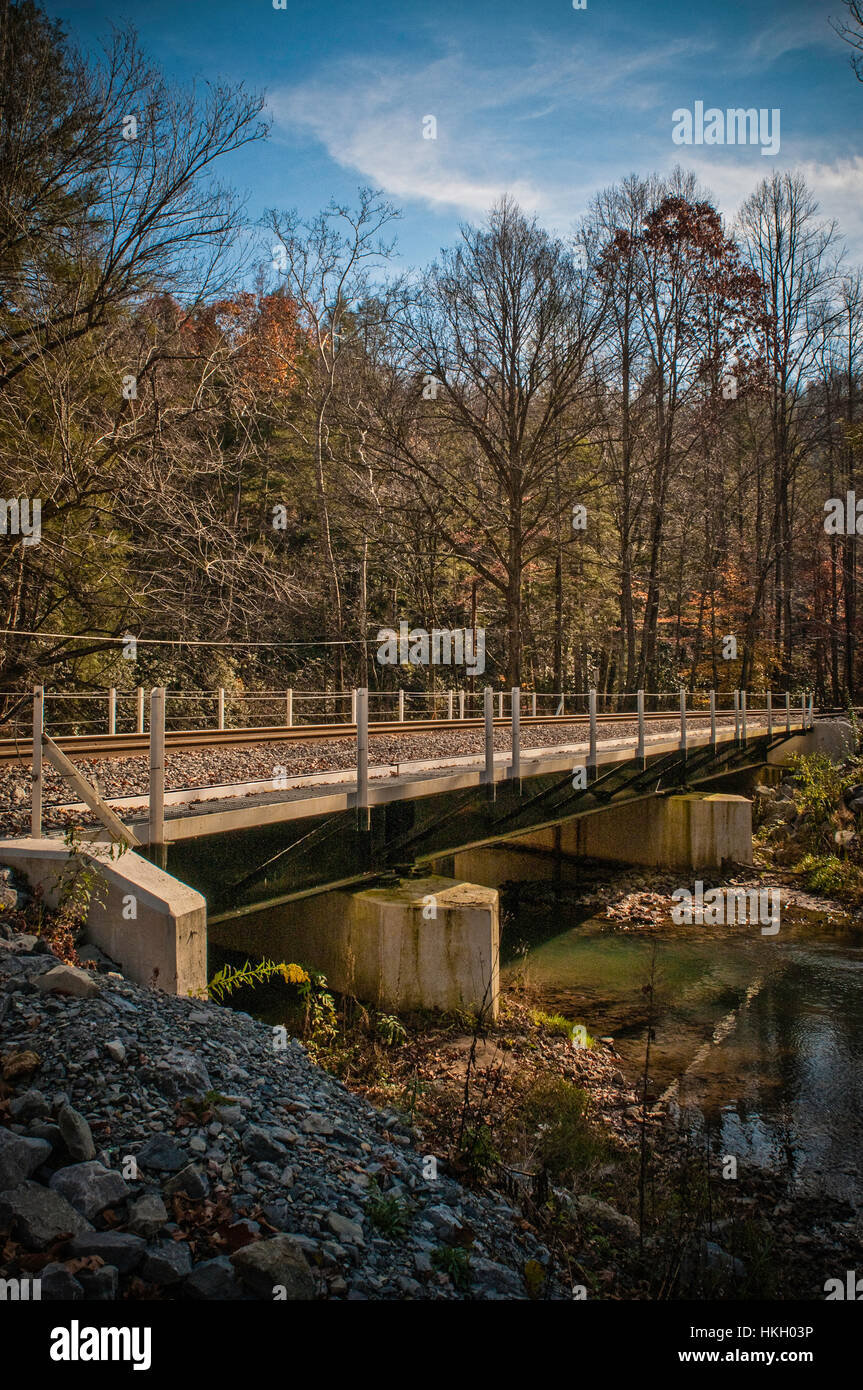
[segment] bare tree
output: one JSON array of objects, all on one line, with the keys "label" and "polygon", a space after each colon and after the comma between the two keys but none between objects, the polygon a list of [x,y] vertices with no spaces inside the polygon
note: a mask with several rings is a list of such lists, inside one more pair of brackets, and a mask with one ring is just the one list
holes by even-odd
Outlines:
[{"label": "bare tree", "polygon": [[270,209],[265,220],[278,241],[273,248],[275,265],[284,277],[285,288],[299,307],[311,351],[296,364],[303,408],[286,418],[286,424],[301,441],[313,460],[319,528],[329,582],[331,617],[326,637],[335,642],[334,672],[337,690],[344,688],[344,609],[340,565],[333,534],[330,495],[335,466],[340,462],[337,441],[337,387],[351,357],[357,326],[357,312],[371,294],[370,271],[389,260],[395,246],[382,238],[382,231],[400,214],[370,188],[362,188],[356,210],[334,203],[310,223],[303,222],[295,210],[285,213]]},{"label": "bare tree", "polygon": [[848,12],[849,22],[840,23],[831,19],[832,26],[844,41],[849,45],[852,50],[851,64],[859,81],[863,82],[863,3],[859,0],[842,0]]},{"label": "bare tree", "polygon": [[600,432],[604,461],[612,481],[619,552],[619,639],[617,657],[618,682],[621,689],[632,690],[636,674],[636,634],[633,589],[638,523],[644,496],[643,435],[650,398],[639,390],[644,379],[646,350],[639,311],[640,258],[628,252],[637,245],[651,201],[650,183],[633,177],[597,196],[584,230],[592,265],[607,287],[607,308],[610,330],[602,363],[603,388]]},{"label": "bare tree", "polygon": [[203,94],[169,85],[144,57],[132,30],[115,31],[102,62],[85,61],[33,5],[16,6],[4,0],[0,4],[0,84],[4,102],[0,149],[0,389],[27,370],[41,353],[90,336],[118,308],[156,291],[172,291],[190,300],[214,295],[236,276],[242,254],[241,203],[231,191],[212,180],[212,166],[224,155],[264,136],[263,97],[247,94],[242,86],[208,85]]},{"label": "bare tree", "polygon": [[821,339],[838,312],[832,297],[837,283],[835,259],[838,239],[835,224],[820,221],[817,204],[800,176],[777,173],[763,181],[741,210],[740,223],[749,261],[762,283],[765,331],[760,346],[769,385],[768,407],[771,433],[773,515],[762,556],[774,569],[774,640],[783,653],[785,681],[791,679],[794,587],[792,508],[794,485],[806,445],[798,424],[809,374],[814,370]]},{"label": "bare tree", "polygon": [[[446,546],[503,597],[508,681],[519,685],[522,677],[523,581],[526,569],[555,546],[558,470],[589,473],[587,441],[591,422],[588,403],[593,399],[592,358],[602,323],[588,275],[580,271],[570,250],[526,217],[512,199],[504,198],[492,211],[485,227],[463,226],[460,244],[432,267],[415,294],[404,318],[398,359],[369,436],[378,451],[412,487]],[[565,498],[568,516],[575,498]]]}]

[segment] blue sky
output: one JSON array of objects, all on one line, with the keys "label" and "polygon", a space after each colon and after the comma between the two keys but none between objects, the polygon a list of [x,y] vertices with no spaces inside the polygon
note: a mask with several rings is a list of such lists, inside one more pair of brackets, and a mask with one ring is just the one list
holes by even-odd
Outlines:
[{"label": "blue sky", "polygon": [[[728,215],[773,168],[796,168],[808,179],[826,217],[838,219],[854,260],[863,262],[863,91],[849,65],[847,49],[829,24],[847,13],[838,0],[587,0],[587,9],[574,11],[571,0],[353,0],[288,0],[285,11],[260,0],[46,0],[47,11],[62,20],[85,48],[126,19],[135,25],[147,49],[169,74],[184,81],[221,77],[266,90],[274,125],[271,140],[224,163],[224,174],[249,194],[249,214],[256,219],[268,205],[314,213],[333,197],[351,200],[359,183],[381,188],[404,212],[397,231],[402,266],[423,264],[454,239],[461,219],[477,221],[500,193],[509,191],[553,230],[569,232],[595,192],[629,173],[667,172],[678,162],[692,169]],[[778,156],[765,157],[758,146],[676,146],[672,141],[672,111],[698,102],[715,107],[780,108],[781,144]],[[437,119],[437,140],[423,139],[422,121],[429,114]]]}]

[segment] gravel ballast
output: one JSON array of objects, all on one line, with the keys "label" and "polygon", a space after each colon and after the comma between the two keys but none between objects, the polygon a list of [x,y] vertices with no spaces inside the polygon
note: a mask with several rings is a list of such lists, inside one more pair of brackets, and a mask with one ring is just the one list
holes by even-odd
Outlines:
[{"label": "gravel ballast", "polygon": [[[165,784],[168,791],[235,785],[283,777],[289,778],[350,771],[356,766],[356,748],[353,739],[322,739],[306,741],[266,742],[245,747],[210,747],[193,752],[167,752]],[[370,766],[394,769],[414,760],[435,759],[445,768],[448,760],[484,754],[484,731],[480,729],[370,736]],[[149,761],[146,754],[119,758],[76,758],[77,769],[108,798],[148,795]],[[29,833],[30,765],[23,762],[0,765],[0,834],[11,836]],[[44,824],[56,828],[93,820],[88,813],[60,809],[76,799],[64,779],[47,762],[43,766]],[[568,746],[587,749],[588,735],[585,725],[538,724],[522,727],[522,750]],[[599,748],[637,740],[637,721],[624,720],[600,727]],[[671,717],[649,723],[647,737],[679,733],[679,720]],[[511,749],[510,730],[497,728],[494,734],[494,749],[502,755]],[[692,733],[703,732],[708,722],[701,716],[689,716],[688,727]],[[733,726],[733,718],[719,717],[719,727]]]}]

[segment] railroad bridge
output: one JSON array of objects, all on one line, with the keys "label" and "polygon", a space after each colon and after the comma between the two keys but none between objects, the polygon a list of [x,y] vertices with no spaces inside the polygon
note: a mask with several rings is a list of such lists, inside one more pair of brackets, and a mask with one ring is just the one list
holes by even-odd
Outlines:
[{"label": "railroad bridge", "polygon": [[[207,941],[251,956],[301,959],[324,971],[335,988],[395,1008],[496,1006],[499,940],[498,888],[509,879],[574,879],[584,857],[679,867],[681,872],[751,860],[751,802],[738,791],[763,768],[836,735],[836,725],[815,717],[811,698],[734,696],[733,709],[693,707],[681,691],[678,710],[646,712],[642,694],[633,697],[634,712],[598,715],[592,691],[583,714],[523,717],[520,691],[511,692],[509,720],[495,715],[491,690],[485,693],[483,717],[398,725],[420,735],[451,727],[483,731],[484,753],[390,764],[369,759],[370,740],[392,731],[392,723],[369,724],[366,692],[356,692],[350,722],[303,731],[306,737],[352,739],[356,748],[355,767],[308,776],[165,793],[165,753],[198,735],[164,729],[164,692],[153,691],[149,738],[150,782],[147,796],[106,799],[74,767],[83,740],[45,735],[37,691],[31,748],[33,798],[30,837],[0,841],[0,862],[20,866],[51,895],[66,847],[42,833],[41,759],[48,756],[103,825],[89,851],[108,882],[108,902],[92,908],[89,933],[134,978],[182,993],[205,986]],[[216,731],[237,746],[298,736],[290,727]],[[572,742],[525,748],[532,726],[546,727],[555,720],[572,725]],[[111,859],[110,843],[124,840],[129,851]],[[502,726],[508,729],[507,751],[494,747]]]}]

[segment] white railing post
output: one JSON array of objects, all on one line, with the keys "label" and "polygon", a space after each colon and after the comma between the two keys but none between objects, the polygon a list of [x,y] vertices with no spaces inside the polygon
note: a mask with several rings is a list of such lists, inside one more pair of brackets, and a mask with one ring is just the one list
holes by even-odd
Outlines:
[{"label": "white railing post", "polygon": [[143,735],[144,729],[145,692],[143,687],[138,687],[136,691],[136,732]]},{"label": "white railing post", "polygon": [[351,724],[356,725],[357,723],[357,711],[358,707],[357,696],[357,689],[353,689],[351,693],[350,720]]},{"label": "white railing post", "polygon": [[589,694],[589,752],[587,764],[587,770],[588,780],[595,778],[597,765],[597,694],[595,689],[590,689]]},{"label": "white railing post", "polygon": [[791,733],[791,721],[790,698],[790,692],[785,691],[786,733],[789,737]]},{"label": "white railing post", "polygon": [[357,765],[357,791],[356,795],[357,817],[360,828],[367,829],[369,824],[368,757],[368,688],[362,688],[356,691]]},{"label": "white railing post", "polygon": [[399,722],[404,722],[405,712],[405,695],[404,691],[401,687],[398,692],[398,718]]},{"label": "white railing post", "polygon": [[558,705],[555,713],[555,717],[560,717],[564,715],[564,709],[565,695],[561,693]]},{"label": "white railing post", "polygon": [[165,688],[155,688],[151,690],[150,703],[149,760],[149,810],[148,843],[152,846],[162,846],[164,842],[165,741],[165,713],[166,693]]},{"label": "white railing post", "polygon": [[679,744],[680,750],[685,756],[687,752],[687,726],[686,703],[686,693],[684,688],[679,688],[679,694],[680,716],[680,740]]},{"label": "white railing post", "polygon": [[643,769],[646,761],[645,748],[645,702],[644,691],[639,689],[637,693],[637,708],[638,730],[637,758]]},{"label": "white railing post", "polygon": [[809,719],[808,726],[810,730],[814,727],[814,692],[810,691],[809,700]]},{"label": "white railing post", "polygon": [[712,688],[709,693],[710,725],[710,736],[711,746],[715,751],[717,744],[717,729],[716,706],[716,692]]},{"label": "white railing post", "polygon": [[116,688],[111,688],[108,692],[108,735],[116,734],[116,719],[117,697]]},{"label": "white railing post", "polygon": [[767,733],[768,739],[772,739],[773,729],[772,692],[767,691],[765,697],[766,701],[767,721]]},{"label": "white railing post", "polygon": [[741,732],[741,740],[744,747],[747,745],[747,693],[743,689],[740,696]]},{"label": "white railing post", "polygon": [[503,690],[498,692],[498,718],[503,720],[504,710],[504,697]]},{"label": "white railing post", "polygon": [[224,730],[225,726],[225,693],[224,688],[219,688],[218,693],[218,730]]},{"label": "white railing post", "polygon": [[459,690],[459,719],[464,721],[465,715],[465,690]]},{"label": "white railing post", "polygon": [[514,779],[520,779],[520,687],[514,687],[511,691],[511,755],[510,776]]},{"label": "white railing post", "polygon": [[484,780],[489,787],[492,798],[494,794],[494,733],[493,710],[493,689],[487,685],[484,690],[484,723],[485,745],[485,765]]},{"label": "white railing post", "polygon": [[285,723],[288,728],[293,727],[293,688],[287,688],[285,694]]},{"label": "white railing post", "polygon": [[740,691],[734,690],[734,696],[735,742],[739,742],[740,734]]},{"label": "white railing post", "polygon": [[535,691],[532,693],[531,708],[532,717],[536,718],[537,712],[537,694]]},{"label": "white railing post", "polygon": [[449,721],[452,721],[454,717],[454,694],[453,690],[448,690],[447,711],[448,709],[447,717]]},{"label": "white railing post", "polygon": [[806,696],[804,692],[801,698],[801,732],[806,732]]},{"label": "white railing post", "polygon": [[42,814],[43,798],[42,757],[44,722],[44,687],[40,685],[33,687],[32,743],[32,765],[31,836],[35,839],[42,839]]}]

